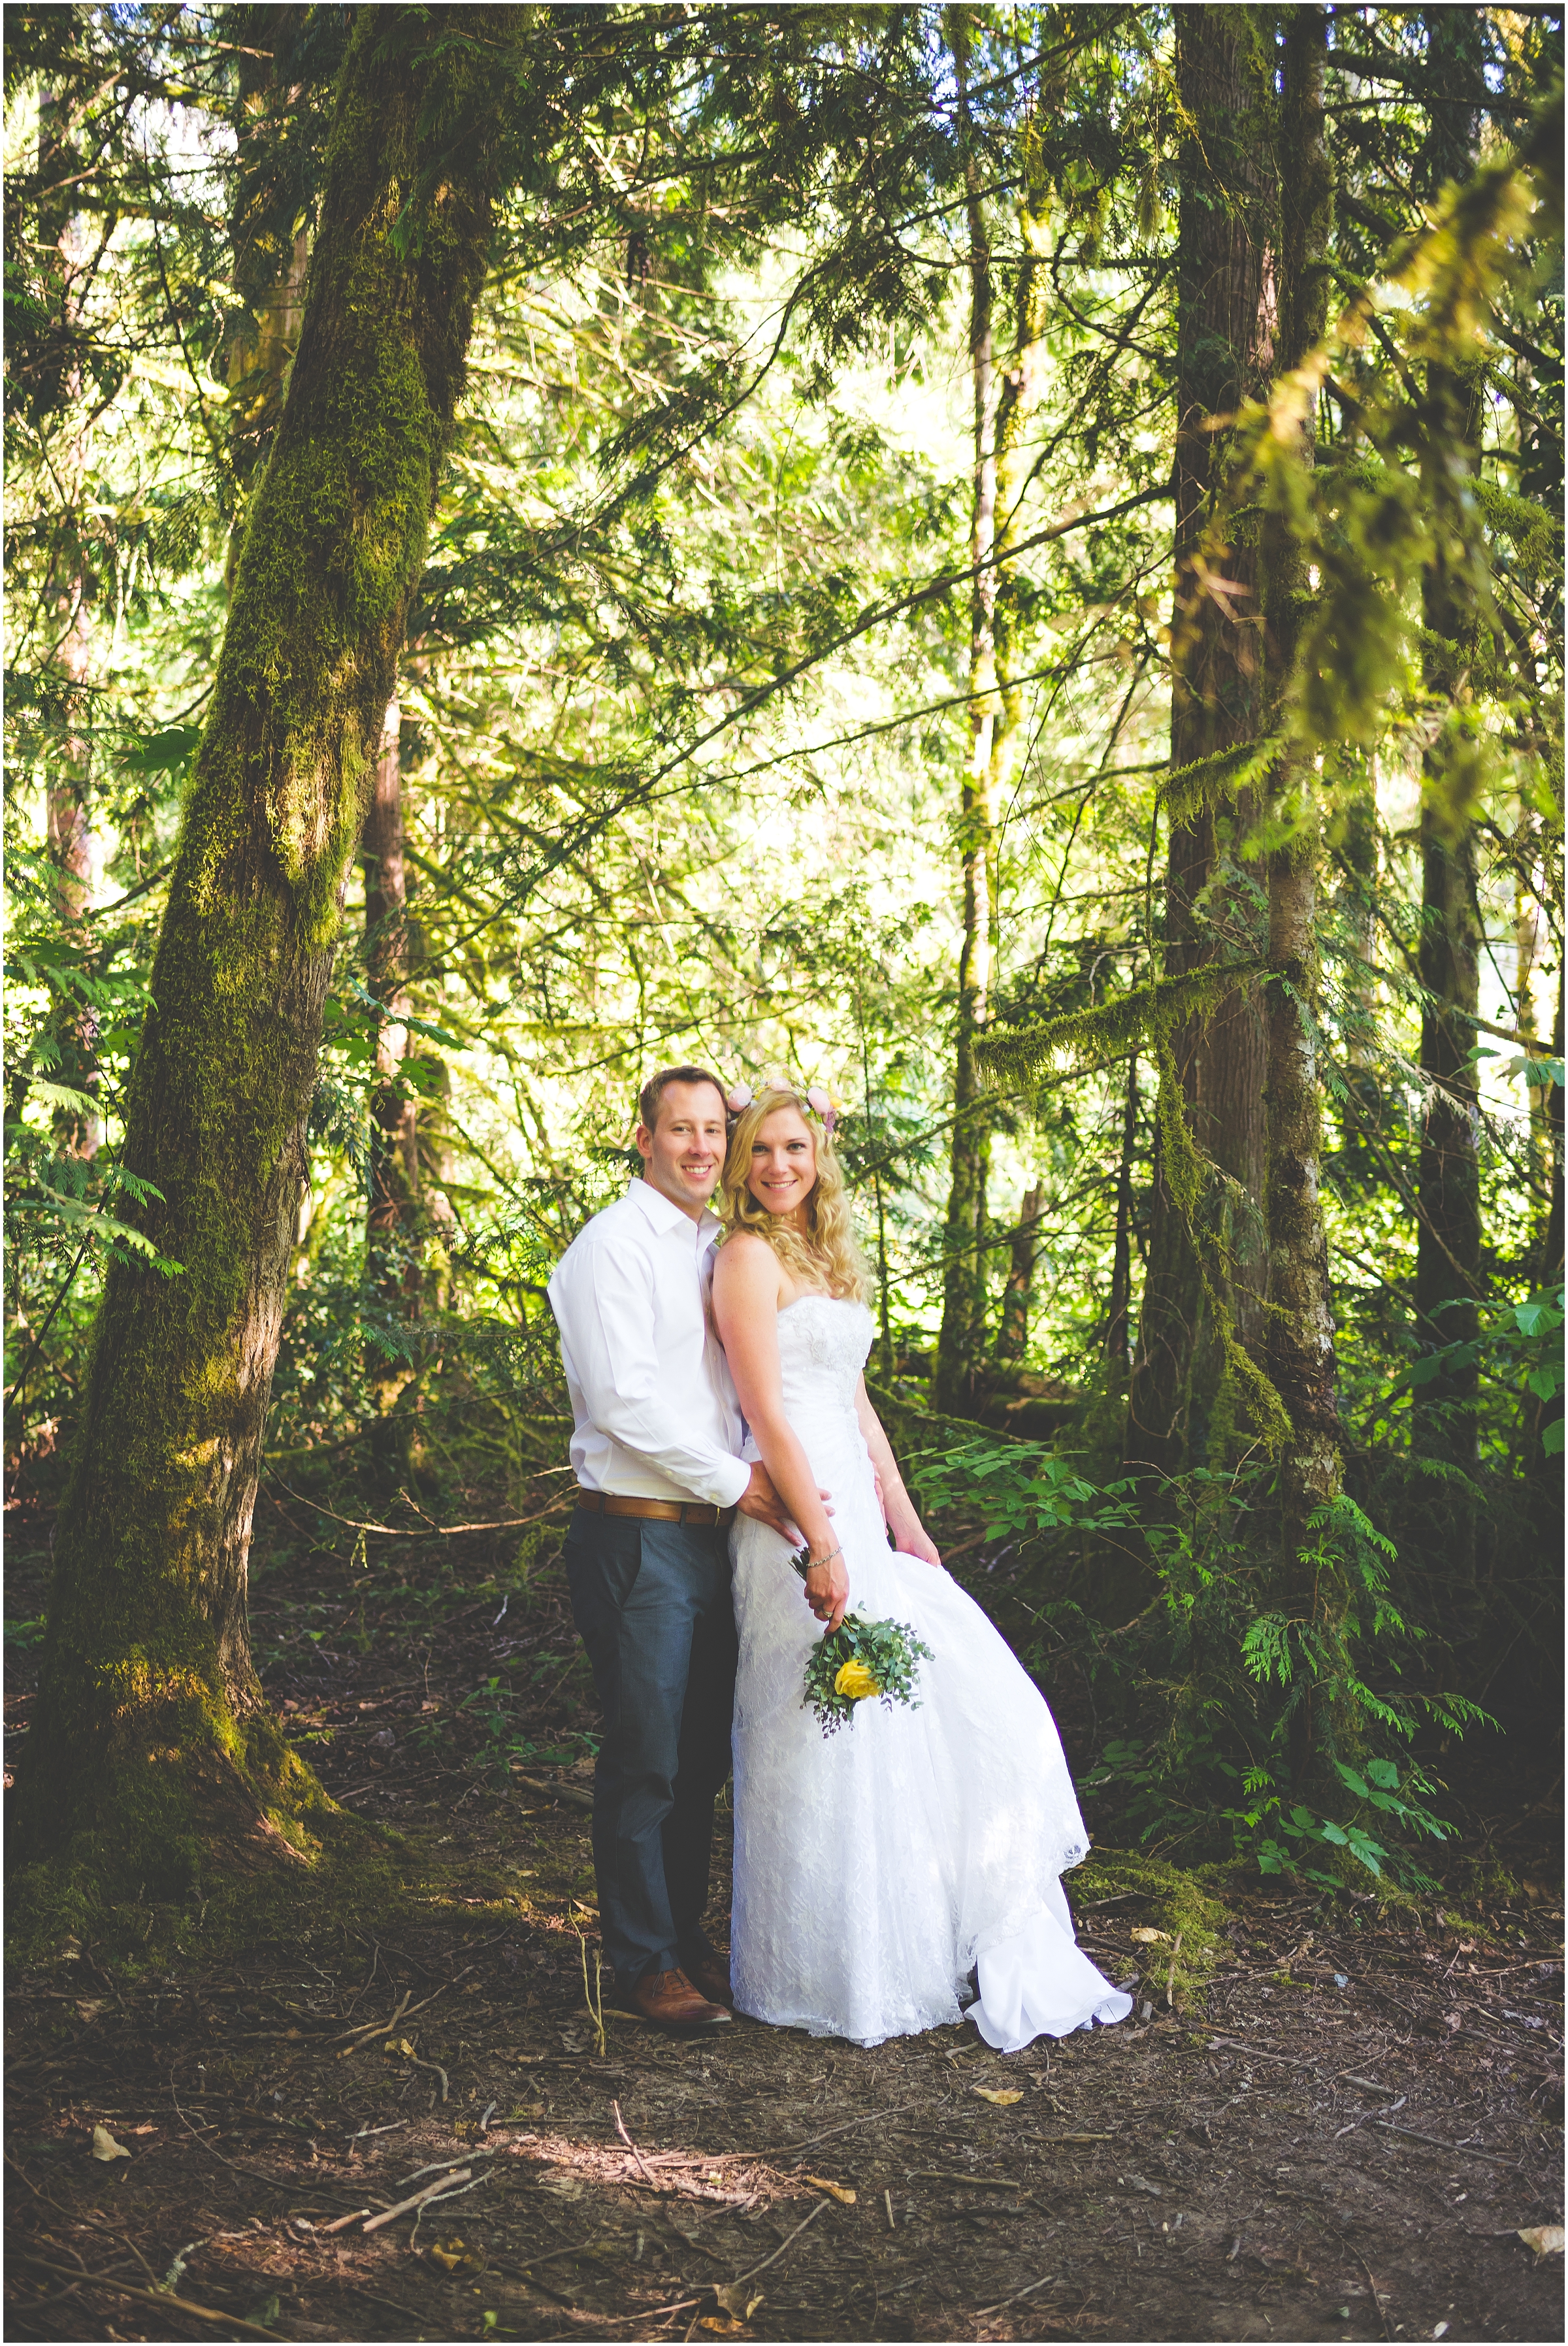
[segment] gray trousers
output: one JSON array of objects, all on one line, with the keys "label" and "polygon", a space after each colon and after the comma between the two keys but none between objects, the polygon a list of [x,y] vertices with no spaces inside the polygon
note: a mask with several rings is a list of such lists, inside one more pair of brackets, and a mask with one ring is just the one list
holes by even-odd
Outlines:
[{"label": "gray trousers", "polygon": [[594,1787],[593,1841],[603,1944],[622,1984],[678,1965],[708,1948],[701,1923],[708,1895],[714,1804],[731,1765],[731,1724],[737,1654],[727,1530],[608,1516],[578,1509],[564,1550],[574,1616],[590,1660],[605,1722]]}]

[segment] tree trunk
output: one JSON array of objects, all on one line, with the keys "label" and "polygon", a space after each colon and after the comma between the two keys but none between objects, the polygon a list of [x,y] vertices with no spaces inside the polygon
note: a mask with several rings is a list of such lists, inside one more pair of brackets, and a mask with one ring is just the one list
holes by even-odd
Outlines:
[{"label": "tree trunk", "polygon": [[[48,856],[56,870],[56,908],[68,938],[85,964],[91,953],[84,921],[95,877],[95,852],[88,812],[89,740],[67,730],[48,765],[46,780],[46,825]],[[61,535],[73,557],[56,605],[65,627],[53,658],[68,684],[67,705],[75,716],[90,665],[86,571],[77,523],[74,518]],[[98,1017],[86,1000],[62,990],[56,1023],[59,1060],[53,1073],[60,1083],[90,1096],[99,1089]],[[82,240],[76,218],[40,218],[41,236],[53,227],[59,257],[63,342],[73,346],[78,331],[76,283],[83,263]],[[62,1154],[89,1161],[97,1156],[103,1130],[97,1115],[62,1107],[52,1117],[54,1142]],[[61,145],[59,99],[45,92],[39,106],[39,176],[42,182],[52,168],[69,183],[75,159]],[[80,433],[71,434],[66,466],[74,497],[83,495]],[[74,366],[63,371],[56,388],[62,405],[80,397],[80,371]]]},{"label": "tree trunk", "polygon": [[1044,1192],[1038,1185],[1023,1193],[1020,1205],[1018,1221],[1010,1244],[1010,1261],[1002,1304],[995,1354],[1001,1362],[1020,1362],[1025,1358],[1039,1233],[1039,1218]]},{"label": "tree trunk", "polygon": [[412,1372],[406,1352],[390,1348],[419,1314],[423,1296],[420,1234],[422,1185],[417,1092],[404,1079],[410,1037],[398,1015],[407,1008],[408,942],[401,774],[401,708],[395,699],[387,709],[361,846],[365,872],[364,933],[368,986],[384,1009],[376,1029],[375,1067],[379,1082],[372,1105],[366,1209],[366,1274],[383,1323],[366,1341],[366,1368],[378,1418],[373,1445],[381,1476],[389,1483],[410,1470],[407,1443],[392,1413]]},{"label": "tree trunk", "polygon": [[1120,1392],[1126,1386],[1130,1362],[1133,1172],[1138,1099],[1138,1059],[1135,1052],[1129,1057],[1117,1174],[1113,1262],[1105,1341],[1105,1354],[1111,1391]]},{"label": "tree trunk", "polygon": [[[82,965],[89,964],[93,949],[85,919],[94,885],[96,859],[87,804],[90,745],[86,738],[67,732],[48,769],[46,789],[47,852],[56,871],[56,908],[64,930]],[[87,1001],[61,990],[56,1029],[60,1060],[51,1072],[56,1081],[96,1097],[100,1079],[97,1015]],[[77,576],[68,589],[69,625],[56,656],[72,688],[79,688],[87,679],[90,654],[83,577]],[[89,1161],[96,1157],[103,1136],[98,1115],[62,1107],[51,1119],[55,1144],[62,1153]],[[74,709],[78,694],[74,689],[69,696]]]},{"label": "tree trunk", "polygon": [[[1286,837],[1268,857],[1269,952],[1276,974],[1268,981],[1266,1219],[1268,1255],[1268,1369],[1290,1422],[1290,1436],[1278,1463],[1284,1552],[1292,1566],[1307,1515],[1339,1494],[1342,1473],[1330,1290],[1320,1186],[1320,1112],[1317,1010],[1320,978],[1316,932],[1320,834],[1315,763],[1294,750],[1275,770],[1270,828]],[[1333,182],[1324,108],[1328,15],[1319,7],[1301,6],[1288,18],[1280,113],[1279,363],[1282,373],[1296,370],[1319,340],[1327,321]],[[1300,549],[1282,520],[1275,519],[1266,532],[1266,638],[1276,722],[1288,727],[1300,619],[1311,593]],[[1305,467],[1314,461],[1315,402],[1303,415],[1291,455]]]},{"label": "tree trunk", "polygon": [[[989,1167],[990,1119],[975,1048],[989,1018],[995,934],[995,811],[992,792],[992,740],[997,711],[993,625],[997,572],[991,566],[977,571],[971,594],[970,742],[958,823],[962,898],[949,1199],[944,1232],[943,1310],[937,1350],[935,1400],[941,1409],[962,1411],[971,1405],[975,1374],[984,1344],[985,1271],[984,1229]],[[981,191],[981,175],[971,144],[967,94],[972,10],[957,5],[948,10],[948,28],[957,79],[959,134],[964,149],[971,291],[970,348],[973,403],[973,476],[970,559],[989,565],[994,546],[997,491],[996,424],[998,389],[993,359],[991,255]]]},{"label": "tree trunk", "polygon": [[[295,224],[295,201],[280,118],[299,97],[290,80],[290,52],[311,11],[286,3],[236,11],[239,95],[235,128],[239,159],[230,219],[236,291],[244,306],[231,325],[227,367],[235,511],[226,557],[225,591],[232,593],[249,500],[264,467],[283,409],[287,369],[299,342],[310,250],[309,227]],[[302,128],[297,118],[291,127],[297,138]]]},{"label": "tree trunk", "polygon": [[365,872],[364,928],[369,987],[385,1012],[377,1027],[375,1066],[382,1084],[373,1102],[366,1236],[375,1283],[391,1309],[416,1310],[420,1288],[416,1247],[421,1180],[416,1095],[401,1081],[410,1037],[398,1015],[407,1009],[408,944],[401,770],[401,709],[395,699],[387,709],[361,843]]},{"label": "tree trunk", "polygon": [[[1176,770],[1260,734],[1264,708],[1254,550],[1219,543],[1208,535],[1228,463],[1224,421],[1267,383],[1273,362],[1272,283],[1265,266],[1272,214],[1268,144],[1271,94],[1248,11],[1196,5],[1175,12],[1177,94],[1191,128],[1181,152],[1177,275],[1177,363],[1175,467],[1176,581],[1173,607],[1171,765]],[[1172,1039],[1183,1105],[1198,1148],[1236,1186],[1234,1209],[1214,1251],[1222,1299],[1244,1343],[1262,1349],[1265,1030],[1257,987],[1247,984],[1207,1019],[1189,1021]],[[1167,1186],[1156,1137],[1148,1265],[1129,1401],[1126,1458],[1169,1474],[1207,1454],[1209,1420],[1223,1376],[1223,1352],[1209,1323],[1190,1230]],[[1228,852],[1257,820],[1253,794],[1242,793],[1231,816],[1172,824],[1165,894],[1165,972],[1173,975],[1262,945],[1247,888]]]},{"label": "tree trunk", "polygon": [[100,1311],[78,1443],[56,1530],[55,1575],[36,1714],[21,1773],[20,1848],[79,1863],[96,1885],[145,1881],[153,1895],[176,1888],[209,1858],[233,1867],[307,1841],[297,1815],[321,1797],[265,1711],[249,1647],[245,1576],[260,1448],[305,1165],[305,1127],[345,878],[372,792],[373,769],[485,264],[489,228],[486,142],[468,128],[494,102],[501,11],[454,10],[433,55],[426,11],[361,7],[335,95],[320,229],[284,411],[248,521],[206,731],[196,760],[127,1107],[127,1165],[158,1188],[141,1224],[178,1274],[112,1266]]},{"label": "tree trunk", "polygon": [[[1415,1300],[1418,1339],[1427,1351],[1474,1341],[1481,1288],[1478,1084],[1474,1059],[1481,944],[1471,803],[1477,769],[1463,721],[1450,719],[1423,757],[1420,821],[1422,903],[1418,968],[1424,993],[1420,1066],[1429,1085],[1416,1183],[1420,1210]],[[1477,617],[1462,546],[1476,525],[1456,508],[1454,474],[1478,468],[1484,390],[1483,378],[1433,365],[1427,371],[1429,461],[1425,484],[1439,522],[1437,550],[1422,575],[1423,684],[1436,704],[1452,710],[1466,699]],[[1473,11],[1441,8],[1422,11],[1430,79],[1440,95],[1417,165],[1418,182],[1431,195],[1472,171],[1485,93],[1483,27]],[[1477,1369],[1466,1362],[1419,1387],[1412,1426],[1414,1447],[1472,1473],[1478,1462]],[[1475,1527],[1472,1508],[1450,1501],[1443,1507],[1443,1537],[1462,1580],[1473,1570]]]}]

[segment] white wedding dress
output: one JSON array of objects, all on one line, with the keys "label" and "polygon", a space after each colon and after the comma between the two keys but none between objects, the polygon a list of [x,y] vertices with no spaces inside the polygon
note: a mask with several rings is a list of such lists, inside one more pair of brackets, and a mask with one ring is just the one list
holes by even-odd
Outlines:
[{"label": "white wedding dress", "polygon": [[986,2040],[1002,2051],[1127,2015],[1132,2006],[1078,1948],[1059,1876],[1086,1855],[1087,1838],[1048,1705],[985,1615],[946,1572],[890,1549],[854,1400],[873,1327],[862,1304],[808,1294],[779,1313],[785,1412],[831,1503],[856,1613],[906,1622],[933,1652],[919,1668],[917,1708],[865,1700],[830,1739],[802,1702],[804,1667],[821,1628],[809,1611],[785,1539],[751,1517],[738,1515],[731,1538],[739,1654],[734,1722],[735,1850],[730,1971],[738,2008],[758,2019],[871,2044],[956,2022],[976,1967],[980,1998],[967,2008]]}]

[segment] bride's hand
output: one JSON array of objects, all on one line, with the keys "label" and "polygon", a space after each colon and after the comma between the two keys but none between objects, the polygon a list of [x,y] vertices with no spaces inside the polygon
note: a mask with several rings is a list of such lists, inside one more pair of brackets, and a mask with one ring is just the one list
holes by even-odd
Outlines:
[{"label": "bride's hand", "polygon": [[895,1544],[900,1552],[915,1557],[936,1568],[942,1568],[942,1558],[936,1546],[920,1522],[916,1521],[895,1533]]},{"label": "bride's hand", "polygon": [[804,1582],[806,1599],[815,1617],[823,1623],[829,1635],[839,1627],[848,1608],[850,1590],[841,1552],[836,1551],[830,1559],[809,1565]]}]

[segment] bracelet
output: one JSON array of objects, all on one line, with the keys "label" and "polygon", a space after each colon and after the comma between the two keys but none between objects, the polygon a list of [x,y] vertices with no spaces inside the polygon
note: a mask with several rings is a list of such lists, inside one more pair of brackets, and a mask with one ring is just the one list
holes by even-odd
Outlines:
[{"label": "bracelet", "polygon": [[830,1551],[826,1556],[817,1557],[809,1557],[807,1571],[826,1567],[842,1555],[841,1545]]}]

